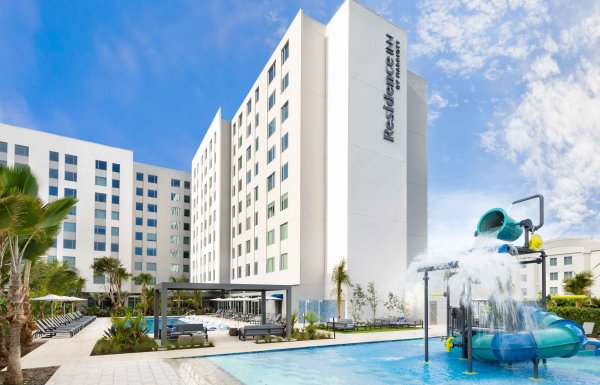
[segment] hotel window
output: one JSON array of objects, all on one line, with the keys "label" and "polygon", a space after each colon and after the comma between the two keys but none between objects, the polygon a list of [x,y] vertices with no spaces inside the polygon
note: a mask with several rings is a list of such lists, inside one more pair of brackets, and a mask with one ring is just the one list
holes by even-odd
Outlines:
[{"label": "hotel window", "polygon": [[157,190],[149,189],[148,190],[148,197],[153,198],[157,198]]},{"label": "hotel window", "polygon": [[282,78],[281,83],[281,92],[283,93],[287,88],[289,84],[289,73],[286,73],[284,77]]},{"label": "hotel window", "polygon": [[63,231],[66,232],[76,232],[76,223],[74,222],[63,222]]},{"label": "hotel window", "polygon": [[179,264],[170,264],[170,272],[173,273],[178,273],[179,271]]},{"label": "hotel window", "polygon": [[184,181],[184,189],[188,189],[189,191],[190,187],[190,181]]},{"label": "hotel window", "polygon": [[249,230],[251,227],[251,217],[246,217],[246,228],[244,229]]},{"label": "hotel window", "polygon": [[250,206],[252,201],[251,194],[252,193],[248,193],[246,197],[246,207],[249,207]]},{"label": "hotel window", "polygon": [[266,272],[269,273],[274,272],[275,269],[274,268],[275,262],[274,257],[270,257],[272,258],[268,258],[266,262]]},{"label": "hotel window", "polygon": [[288,205],[288,193],[285,193],[281,198],[281,205],[280,211],[287,209]]},{"label": "hotel window", "polygon": [[282,123],[286,121],[284,120],[287,120],[289,112],[288,103],[289,102],[286,102],[281,109],[281,121]]},{"label": "hotel window", "polygon": [[267,246],[274,244],[275,240],[275,234],[274,230],[269,230],[267,233]]},{"label": "hotel window", "polygon": [[268,102],[268,110],[269,110],[274,107],[274,106],[276,102],[276,91],[273,91],[269,97]]},{"label": "hotel window", "polygon": [[65,164],[77,165],[77,156],[68,154],[65,154]]},{"label": "hotel window", "polygon": [[66,264],[71,267],[75,267],[76,265],[76,258],[71,256],[63,256],[63,262]]},{"label": "hotel window", "polygon": [[[232,134],[235,135],[236,133],[236,123],[233,123],[232,130]],[[234,148],[234,153],[235,151],[235,146]]]},{"label": "hotel window", "polygon": [[276,155],[276,147],[274,144],[268,151],[268,155],[267,164],[268,164],[275,159]]},{"label": "hotel window", "polygon": [[137,271],[141,271],[142,269],[142,262],[134,262],[134,269]]},{"label": "hotel window", "polygon": [[288,178],[288,164],[287,162],[282,166],[281,171],[281,180],[282,182]]},{"label": "hotel window", "polygon": [[105,246],[105,242],[94,242],[94,250],[97,251],[105,251],[106,247]]},{"label": "hotel window", "polygon": [[113,195],[111,198],[111,202],[116,205],[120,204],[120,197],[117,195]]},{"label": "hotel window", "polygon": [[272,62],[274,63],[272,64],[268,71],[268,83],[270,84],[275,77],[276,75],[276,62]]},{"label": "hotel window", "polygon": [[257,201],[259,196],[258,187],[259,186],[255,186],[254,189],[254,200]]},{"label": "hotel window", "polygon": [[269,123],[268,126],[268,137],[270,137],[275,133],[276,129],[276,121],[274,117]]},{"label": "hotel window", "polygon": [[288,238],[288,223],[286,222],[280,226],[280,239],[281,241],[289,239]]},{"label": "hotel window", "polygon": [[550,260],[549,265],[552,266],[557,266],[557,258],[555,257],[551,257]]},{"label": "hotel window", "polygon": [[257,275],[258,273],[258,262],[254,262],[254,275]]},{"label": "hotel window", "polygon": [[550,275],[550,280],[553,281],[558,280],[558,272],[551,272]]},{"label": "hotel window", "polygon": [[112,182],[112,188],[116,188],[116,189],[120,188],[120,180],[118,179],[113,179]]},{"label": "hotel window", "polygon": [[565,256],[564,259],[564,265],[572,265],[572,256]]},{"label": "hotel window", "polygon": [[281,56],[282,64],[284,64],[287,60],[289,57],[289,40],[282,49],[281,52]]},{"label": "hotel window", "polygon": [[251,99],[249,100],[248,101],[246,105],[246,114],[249,115],[251,113],[252,109],[252,101]]},{"label": "hotel window", "polygon": [[49,171],[49,178],[52,179],[58,179],[58,174],[59,176],[58,169],[50,168]]},{"label": "hotel window", "polygon": [[114,220],[119,220],[120,217],[119,212],[120,211],[112,211],[111,214],[111,219]]},{"label": "hotel window", "polygon": [[170,224],[170,228],[174,230],[178,230],[179,228],[179,222],[177,221],[171,221]]},{"label": "hotel window", "polygon": [[148,233],[146,234],[147,238],[147,241],[156,242],[157,240],[157,234],[155,233]]},{"label": "hotel window", "polygon": [[255,102],[256,104],[259,100],[260,91],[259,93],[259,87],[258,86],[255,90]]},{"label": "hotel window", "polygon": [[146,265],[146,270],[149,271],[156,271],[157,264],[152,262],[147,262]]},{"label": "hotel window", "polygon": [[95,200],[96,202],[100,202],[105,203],[106,201],[106,194],[102,193],[95,193]]},{"label": "hotel window", "polygon": [[94,228],[94,234],[97,235],[106,235],[106,227],[101,225],[95,225]]},{"label": "hotel window", "polygon": [[15,155],[28,157],[29,155],[29,147],[27,146],[19,145],[15,145]]},{"label": "hotel window", "polygon": [[156,184],[158,179],[159,178],[155,175],[150,175],[149,173],[148,178],[148,182],[151,183]]},{"label": "hotel window", "polygon": [[113,163],[112,166],[112,171],[116,173],[120,173],[120,164],[116,163]]},{"label": "hotel window", "polygon": [[141,202],[136,202],[135,205],[136,210],[139,211],[143,211],[143,203]]},{"label": "hotel window", "polygon": [[556,287],[550,287],[550,294],[555,295],[559,294],[558,293],[558,288]]},{"label": "hotel window", "polygon": [[119,243],[111,243],[111,252],[118,253],[119,251]]},{"label": "hotel window", "polygon": [[521,274],[521,281],[523,282],[527,282],[527,274]]},{"label": "hotel window", "polygon": [[147,210],[152,213],[156,213],[157,211],[157,205],[155,204],[148,204],[147,206]]},{"label": "hotel window", "polygon": [[180,187],[180,180],[176,179],[171,179],[171,187],[178,188]]},{"label": "hotel window", "polygon": [[241,170],[242,168],[242,159],[241,155],[238,159],[238,169]]},{"label": "hotel window", "polygon": [[64,179],[67,181],[77,182],[77,172],[67,171],[65,171],[65,175]]},{"label": "hotel window", "polygon": [[137,187],[136,190],[136,195],[139,196],[143,196],[143,188],[139,187]]},{"label": "hotel window", "polygon": [[[58,162],[59,160],[59,154],[58,152],[50,151],[49,154],[49,160],[52,161]],[[4,143],[4,147],[5,151],[2,151],[1,149],[2,145],[1,147],[2,142],[0,142],[0,152],[6,152],[6,143]]]},{"label": "hotel window", "polygon": [[96,284],[105,284],[105,276],[103,275],[94,275],[93,278],[93,283]]},{"label": "hotel window", "polygon": [[119,227],[111,227],[111,236],[113,236],[118,237],[119,235]]},{"label": "hotel window", "polygon": [[259,172],[259,164],[257,161],[255,164],[255,176],[257,176]]},{"label": "hotel window", "polygon": [[140,256],[143,254],[143,248],[141,247],[135,247],[134,250],[135,255]]},{"label": "hotel window", "polygon": [[178,216],[180,215],[180,208],[178,207],[171,207],[171,215]]},{"label": "hotel window", "polygon": [[250,160],[251,158],[252,153],[252,149],[251,146],[248,146],[246,150],[246,160]]},{"label": "hotel window", "polygon": [[258,224],[258,219],[259,217],[258,212],[255,212],[254,215],[254,225],[257,226]]},{"label": "hotel window", "polygon": [[238,125],[241,131],[242,127],[242,114],[240,111],[240,114],[238,116]]},{"label": "hotel window", "polygon": [[246,265],[245,274],[246,276],[250,276],[251,269],[250,268],[250,263],[247,263]]},{"label": "hotel window", "polygon": [[255,127],[258,127],[260,121],[259,118],[259,114],[258,111],[255,115]]},{"label": "hotel window", "polygon": [[252,170],[248,170],[246,176],[246,184],[249,184],[251,182],[252,176]]},{"label": "hotel window", "polygon": [[49,186],[49,195],[52,196],[58,196],[58,187],[56,186]]},{"label": "hotel window", "polygon": [[171,235],[170,238],[170,243],[173,244],[178,244],[180,243],[180,239],[179,235]]},{"label": "hotel window", "polygon": [[171,249],[170,252],[170,257],[174,259],[178,259],[179,257],[179,250],[175,249]]},{"label": "hotel window", "polygon": [[280,265],[279,269],[282,270],[287,270],[288,266],[288,254],[286,253],[280,255]]},{"label": "hotel window", "polygon": [[136,217],[135,220],[135,224],[139,226],[142,226],[143,224],[143,218],[141,217]]},{"label": "hotel window", "polygon": [[259,148],[259,138],[257,138],[259,137],[255,138],[255,152],[257,152]]},{"label": "hotel window", "polygon": [[288,133],[285,133],[281,139],[281,152],[283,152],[287,149],[289,144],[288,137]]},{"label": "hotel window", "polygon": [[527,295],[527,288],[522,288],[521,290],[523,298],[524,297],[528,296]]},{"label": "hotel window", "polygon": [[573,276],[573,272],[569,271],[571,272],[564,272],[564,278],[572,278]]},{"label": "hotel window", "polygon": [[274,216],[275,214],[275,207],[274,202],[271,202],[267,207],[267,218],[270,218]]},{"label": "hotel window", "polygon": [[64,191],[64,196],[67,197],[71,197],[76,199],[77,197],[77,190],[75,189],[65,188]]},{"label": "hotel window", "polygon": [[95,168],[98,170],[107,170],[107,162],[105,161],[96,160],[95,163]]},{"label": "hotel window", "polygon": [[156,248],[147,248],[146,251],[147,256],[151,256],[155,257],[157,254]]},{"label": "hotel window", "polygon": [[96,176],[95,179],[95,184],[99,186],[106,186],[107,184],[107,179],[106,177]]},{"label": "hotel window", "polygon": [[157,220],[155,219],[147,219],[147,226],[150,227],[157,227]]},{"label": "hotel window", "polygon": [[136,175],[136,180],[138,181],[142,181],[143,183],[144,178],[144,174],[139,172],[137,172]]},{"label": "hotel window", "polygon": [[275,173],[272,173],[272,174],[268,176],[267,181],[267,191],[271,191],[275,186]]},{"label": "hotel window", "polygon": [[171,193],[170,198],[171,201],[175,202],[179,202],[180,200],[180,194],[178,193]]}]

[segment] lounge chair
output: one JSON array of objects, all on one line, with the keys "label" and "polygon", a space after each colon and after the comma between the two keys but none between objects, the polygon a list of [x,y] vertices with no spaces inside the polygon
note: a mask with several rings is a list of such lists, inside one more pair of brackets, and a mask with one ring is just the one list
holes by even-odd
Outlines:
[{"label": "lounge chair", "polygon": [[240,329],[238,333],[238,338],[245,341],[247,337],[262,336],[268,335],[285,336],[284,326],[280,324],[268,324],[264,325],[247,325]]},{"label": "lounge chair", "polygon": [[403,323],[402,321],[402,326],[412,327],[416,327],[415,328],[418,326],[423,327],[423,320],[419,319],[420,318],[407,317],[405,321]]},{"label": "lounge chair", "polygon": [[327,321],[326,326],[328,330],[329,328],[333,329],[335,324],[335,330],[349,331],[355,331],[356,329],[356,325],[353,321],[352,319],[339,319],[334,322],[332,321]]},{"label": "lounge chair", "polygon": [[207,341],[208,339],[208,331],[206,327],[202,324],[180,324],[174,326],[174,330],[171,331],[167,330],[167,339],[178,339],[179,336],[186,335],[191,336],[195,334],[202,334]]}]

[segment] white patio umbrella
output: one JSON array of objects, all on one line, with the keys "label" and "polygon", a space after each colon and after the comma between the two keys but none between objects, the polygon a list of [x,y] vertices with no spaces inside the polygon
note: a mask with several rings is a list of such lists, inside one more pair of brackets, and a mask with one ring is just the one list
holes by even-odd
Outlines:
[{"label": "white patio umbrella", "polygon": [[60,296],[52,294],[51,294],[46,295],[41,297],[31,298],[32,301],[50,301],[51,303],[51,315],[53,318],[53,302],[58,301],[58,302],[73,301],[69,298],[76,298],[74,297]]}]

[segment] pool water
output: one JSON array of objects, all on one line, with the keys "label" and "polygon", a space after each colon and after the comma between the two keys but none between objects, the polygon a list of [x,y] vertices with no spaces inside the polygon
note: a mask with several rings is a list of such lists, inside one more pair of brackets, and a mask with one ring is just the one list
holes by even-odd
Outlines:
[{"label": "pool water", "polygon": [[[176,316],[170,316],[168,317],[167,318],[167,326],[170,326],[169,327],[184,323],[179,319],[182,317]],[[154,317],[150,316],[151,317],[144,317],[146,323],[148,328],[148,333],[149,335],[153,335],[154,329]],[[158,327],[160,328],[162,324],[160,317],[158,320]]]},{"label": "pool water", "polygon": [[[466,383],[510,385],[532,383],[533,368],[530,362],[515,363],[511,368],[497,363],[484,363],[474,360],[473,367],[476,375],[463,374],[467,369],[467,361],[460,359],[460,349],[454,348],[450,354],[444,351],[443,343],[438,339],[430,339],[430,364],[425,364],[423,360],[424,340],[412,340],[346,345],[331,347],[297,349],[259,353],[214,356],[207,358],[246,385],[284,384],[289,385],[324,384],[339,385],[414,384],[457,384]],[[547,365],[540,364],[539,374],[545,384],[583,385],[600,384],[600,357],[577,356],[567,359],[559,358],[549,359]]]}]

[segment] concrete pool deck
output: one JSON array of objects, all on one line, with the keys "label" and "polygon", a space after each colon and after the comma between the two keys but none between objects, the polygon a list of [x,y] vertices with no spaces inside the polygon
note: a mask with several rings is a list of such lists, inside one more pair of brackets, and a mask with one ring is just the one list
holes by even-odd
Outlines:
[{"label": "concrete pool deck", "polygon": [[[139,385],[160,384],[195,385],[240,384],[207,360],[194,360],[190,359],[176,360],[174,358],[184,358],[201,357],[219,354],[244,353],[297,348],[418,338],[423,338],[423,329],[416,329],[398,331],[348,334],[338,333],[336,339],[275,343],[267,344],[256,344],[252,341],[239,341],[237,337],[230,337],[227,331],[209,332],[209,338],[216,346],[212,348],[204,348],[97,356],[89,356],[96,342],[110,325],[110,318],[99,318],[72,338],[53,338],[21,359],[23,368],[29,368],[51,366],[61,366],[50,380],[47,385],[112,385]],[[445,335],[445,325],[430,326],[430,337]]]}]

